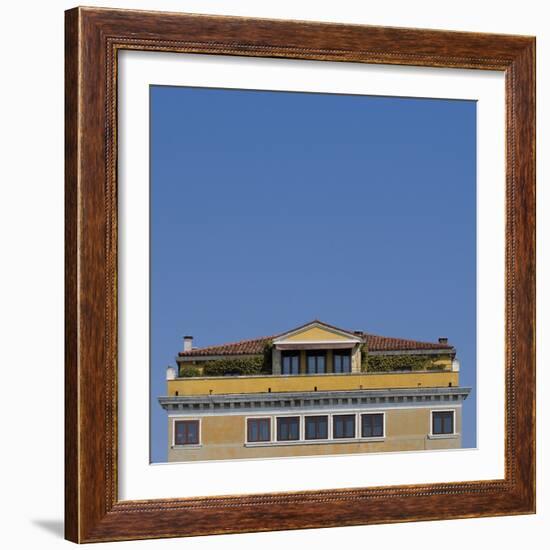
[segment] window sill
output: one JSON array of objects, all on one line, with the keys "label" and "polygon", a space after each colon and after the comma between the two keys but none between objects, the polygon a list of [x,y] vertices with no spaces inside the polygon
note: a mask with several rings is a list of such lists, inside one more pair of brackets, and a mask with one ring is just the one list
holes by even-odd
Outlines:
[{"label": "window sill", "polygon": [[247,442],[243,445],[246,447],[266,447],[289,446],[317,445],[358,443],[381,442],[385,441],[385,437],[375,437],[371,438],[353,438],[331,439],[306,440],[290,441],[253,442]]},{"label": "window sill", "polygon": [[171,449],[175,450],[179,450],[196,449],[202,448],[202,444],[190,444],[188,445],[173,445],[172,444]]},{"label": "window sill", "polygon": [[427,438],[431,440],[444,439],[458,439],[461,435],[457,433],[454,434],[428,434]]}]

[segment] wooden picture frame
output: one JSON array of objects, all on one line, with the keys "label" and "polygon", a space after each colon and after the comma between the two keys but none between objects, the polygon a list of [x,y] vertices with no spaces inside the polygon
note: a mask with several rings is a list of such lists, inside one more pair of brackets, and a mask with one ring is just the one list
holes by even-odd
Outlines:
[{"label": "wooden picture frame", "polygon": [[[89,8],[75,8],[66,12],[66,367],[65,416],[66,450],[66,538],[75,542],[91,542],[444,519],[535,513],[535,41],[534,37],[226,17]],[[117,53],[124,49],[240,56],[250,56],[503,71],[506,78],[506,223],[505,478],[468,482],[209,497],[119,502],[117,487]]]}]

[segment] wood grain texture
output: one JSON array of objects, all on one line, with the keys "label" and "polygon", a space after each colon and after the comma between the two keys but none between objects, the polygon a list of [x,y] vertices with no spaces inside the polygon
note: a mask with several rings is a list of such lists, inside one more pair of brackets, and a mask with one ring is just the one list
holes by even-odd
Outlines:
[{"label": "wood grain texture", "polygon": [[78,262],[77,254],[78,238],[77,224],[78,182],[78,90],[77,81],[78,75],[77,34],[68,30],[77,26],[78,12],[72,11],[66,13],[65,59],[65,272],[65,446],[65,478],[72,481],[65,483],[65,537],[71,540],[78,540],[78,518],[76,512],[78,508],[78,325],[78,286],[77,282]]},{"label": "wood grain texture", "polygon": [[[367,524],[532,513],[535,508],[535,197],[535,41],[532,37],[302,22],[86,8],[77,8],[66,12],[66,488],[66,538],[76,542],[87,542]],[[118,501],[117,491],[117,179],[116,110],[117,52],[121,49],[154,50],[174,52],[308,59],[505,71],[506,84],[506,457],[505,479],[457,483],[218,497],[144,501]]]}]

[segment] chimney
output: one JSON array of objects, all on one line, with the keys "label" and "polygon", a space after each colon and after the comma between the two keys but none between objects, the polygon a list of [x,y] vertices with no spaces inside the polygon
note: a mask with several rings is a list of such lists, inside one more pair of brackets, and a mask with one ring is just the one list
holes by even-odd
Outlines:
[{"label": "chimney", "polygon": [[177,373],[176,368],[172,367],[173,366],[168,366],[166,370],[166,380],[173,380],[177,378]]},{"label": "chimney", "polygon": [[183,350],[184,352],[191,351],[193,348],[193,336],[184,336],[183,339]]},{"label": "chimney", "polygon": [[448,338],[446,337],[439,337],[439,339],[438,340],[440,344],[446,344],[444,345],[448,344]]}]

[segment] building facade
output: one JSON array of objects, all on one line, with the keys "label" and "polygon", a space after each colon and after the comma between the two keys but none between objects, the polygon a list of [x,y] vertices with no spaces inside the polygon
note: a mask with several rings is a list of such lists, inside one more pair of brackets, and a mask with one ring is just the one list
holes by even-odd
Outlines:
[{"label": "building facade", "polygon": [[184,337],[184,349],[176,357],[177,367],[167,368],[167,395],[159,398],[160,405],[166,410],[168,419],[168,461],[178,461],[237,459],[461,448],[462,404],[471,390],[459,385],[459,365],[454,347],[443,337],[436,343],[378,336],[360,331],[347,331],[319,321],[313,321],[280,335],[194,349],[191,337]]}]

